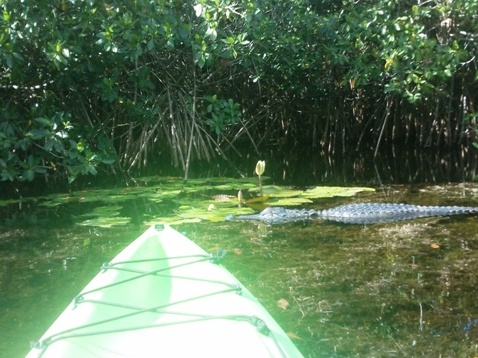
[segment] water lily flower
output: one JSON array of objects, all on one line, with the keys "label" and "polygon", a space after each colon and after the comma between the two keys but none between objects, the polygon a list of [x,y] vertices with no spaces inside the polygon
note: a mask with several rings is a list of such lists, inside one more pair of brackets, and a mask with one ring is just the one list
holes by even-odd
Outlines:
[{"label": "water lily flower", "polygon": [[256,165],[255,171],[258,176],[259,180],[260,192],[261,197],[263,195],[262,186],[262,179],[261,177],[265,170],[265,161],[261,161],[259,160]]},{"label": "water lily flower", "polygon": [[265,170],[265,161],[261,161],[259,160],[256,165],[255,171],[258,176],[261,177]]}]

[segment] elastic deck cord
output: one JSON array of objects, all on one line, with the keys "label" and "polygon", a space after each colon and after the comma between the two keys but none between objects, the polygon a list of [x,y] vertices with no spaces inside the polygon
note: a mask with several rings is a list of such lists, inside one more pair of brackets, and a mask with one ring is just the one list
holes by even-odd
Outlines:
[{"label": "elastic deck cord", "polygon": [[[133,312],[79,326],[62,331],[35,343],[33,347],[42,350],[41,355],[46,350],[48,346],[58,341],[66,339],[139,330],[185,324],[213,320],[225,319],[246,322],[256,327],[257,331],[266,336],[270,337],[284,357],[286,356],[276,338],[263,320],[255,316],[239,315],[204,315],[165,311],[164,309],[177,305],[217,295],[233,292],[242,295],[242,289],[240,285],[223,281],[167,274],[166,271],[206,261],[217,263],[224,257],[226,251],[220,250],[216,255],[196,255],[159,258],[108,263],[102,265],[102,271],[115,270],[138,274],[133,277],[109,284],[81,293],[73,299],[75,309],[80,304],[87,303],[129,309]],[[147,276],[151,276],[190,280],[225,285],[225,289],[220,290],[174,302],[146,308],[141,307],[85,298],[89,294],[139,279]],[[109,329],[86,332],[78,332],[84,329],[102,325],[142,314],[151,313],[182,316],[191,319],[186,319],[175,322],[153,324],[130,327]],[[126,265],[147,262],[157,262],[165,260],[188,259],[195,259],[188,262],[149,271],[142,271],[124,267]]]}]

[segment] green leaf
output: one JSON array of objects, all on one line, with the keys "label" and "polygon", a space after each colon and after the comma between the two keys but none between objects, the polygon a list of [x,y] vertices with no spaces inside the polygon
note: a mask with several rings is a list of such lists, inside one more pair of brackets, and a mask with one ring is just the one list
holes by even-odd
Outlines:
[{"label": "green leaf", "polygon": [[88,173],[94,175],[98,174],[97,173],[97,171],[94,165],[92,164],[88,164]]},{"label": "green leaf", "polygon": [[35,118],[34,121],[40,124],[42,124],[46,126],[51,126],[51,121],[49,119],[41,117],[37,118]]},{"label": "green leaf", "polygon": [[35,172],[34,171],[33,169],[27,169],[27,170],[23,172],[22,176],[22,180],[31,181],[33,181]]},{"label": "green leaf", "polygon": [[42,139],[49,136],[51,132],[49,130],[45,129],[31,129],[27,134],[28,137],[34,140]]},{"label": "green leaf", "polygon": [[1,171],[1,180],[4,181],[8,180],[13,182],[14,180],[18,178],[18,172],[14,170],[9,169],[5,169]]},{"label": "green leaf", "polygon": [[271,201],[270,204],[272,206],[296,206],[300,205],[309,204],[313,202],[313,201],[307,198],[301,197],[294,197],[290,198],[282,198],[278,200],[274,201]]},{"label": "green leaf", "polygon": [[6,57],[6,61],[7,65],[9,68],[13,68],[14,66],[14,59],[12,55],[11,54],[7,54]]},{"label": "green leaf", "polygon": [[130,223],[131,218],[127,217],[97,217],[99,218],[89,219],[79,223],[77,223],[77,225],[86,226],[92,226],[97,227],[110,228],[116,226],[121,226],[126,225]]},{"label": "green leaf", "polygon": [[193,7],[195,11],[196,17],[200,17],[202,14],[203,9],[203,5],[201,4],[197,4],[194,6]]},{"label": "green leaf", "polygon": [[48,169],[45,167],[41,166],[37,166],[36,168],[35,166],[35,173],[42,174],[43,174],[47,173]]},{"label": "green leaf", "polygon": [[115,205],[109,205],[107,206],[102,206],[94,208],[92,211],[83,214],[80,216],[89,217],[104,217],[102,216],[109,217],[118,216],[123,206]]},{"label": "green leaf", "polygon": [[5,22],[9,22],[11,15],[11,13],[7,12],[9,11],[3,10],[3,19]]},{"label": "green leaf", "polygon": [[100,161],[104,164],[110,165],[115,163],[116,160],[113,158],[104,158]]},{"label": "green leaf", "polygon": [[315,199],[320,198],[326,198],[339,196],[340,197],[347,197],[355,195],[360,192],[372,192],[376,189],[365,187],[321,187],[319,186],[312,189],[306,190],[301,196],[305,198]]},{"label": "green leaf", "polygon": [[215,29],[213,28],[208,28],[205,35],[211,39],[213,41],[215,41],[217,37],[217,33]]}]

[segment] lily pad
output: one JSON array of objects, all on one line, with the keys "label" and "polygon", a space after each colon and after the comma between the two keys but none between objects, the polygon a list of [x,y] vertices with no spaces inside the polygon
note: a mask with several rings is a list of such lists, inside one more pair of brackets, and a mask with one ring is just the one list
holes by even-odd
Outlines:
[{"label": "lily pad", "polygon": [[76,224],[83,226],[93,226],[97,227],[110,228],[114,226],[117,226],[129,224],[131,218],[127,217],[97,217],[99,218],[89,219],[84,221]]},{"label": "lily pad", "polygon": [[255,213],[252,209],[247,207],[239,208],[240,207],[220,206],[209,207],[201,205],[197,207],[185,205],[182,205],[173,216],[165,217],[155,217],[144,222],[147,224],[158,223],[176,224],[185,223],[195,223],[203,221],[219,222],[224,221],[226,216],[230,214],[238,215]]},{"label": "lily pad", "polygon": [[214,201],[217,202],[231,201],[238,200],[236,196],[220,194],[218,195],[213,196]]},{"label": "lily pad", "polygon": [[145,221],[144,224],[149,226],[160,223],[165,224],[173,225],[177,225],[187,223],[196,223],[201,222],[201,219],[194,219],[190,218],[186,219],[182,219],[175,216],[176,217],[155,217],[151,219]]},{"label": "lily pad", "polygon": [[226,212],[231,213],[227,208],[220,209],[216,208],[208,211],[208,208],[200,207],[201,208],[188,207],[182,207],[180,211],[177,214],[180,218],[185,219],[197,219],[210,221],[215,222],[224,221],[225,214],[219,214],[222,212]]},{"label": "lily pad", "polygon": [[0,200],[0,207],[9,205],[11,204],[15,204],[20,202],[22,200],[16,199],[11,199],[9,200]]},{"label": "lily pad", "polygon": [[158,203],[162,202],[165,196],[160,192],[152,192],[148,191],[148,192],[139,193],[136,197],[139,198],[144,198],[154,203]]},{"label": "lily pad", "polygon": [[246,200],[246,204],[254,204],[263,203],[268,201],[270,197],[270,195],[264,195],[262,196],[256,197]]},{"label": "lily pad", "polygon": [[52,195],[40,198],[41,201],[38,204],[39,206],[51,208],[59,206],[66,204],[70,202],[78,202],[78,198],[73,197],[69,194],[52,194]]},{"label": "lily pad", "polygon": [[[303,191],[304,190],[293,189],[289,187],[285,187],[269,185],[270,186],[263,186],[263,193],[270,197],[271,199],[278,198],[278,200],[271,200],[270,205],[277,206],[292,206],[312,203],[312,199],[335,197],[337,196],[344,197],[352,196],[360,192],[367,191],[376,191],[372,188],[362,187],[336,187],[318,186],[314,188]],[[259,187],[248,190],[251,192],[259,192]]]},{"label": "lily pad", "polygon": [[46,207],[48,208],[52,208],[63,205],[67,202],[53,201],[46,201],[38,204],[40,206]]},{"label": "lily pad", "polygon": [[238,201],[236,198],[235,200],[227,201],[211,201],[204,203],[199,203],[200,205],[207,204],[207,208],[228,208],[228,210],[231,210],[231,208],[237,208],[238,206]]},{"label": "lily pad", "polygon": [[314,188],[305,191],[300,195],[303,197],[313,199],[323,198],[338,197],[336,196],[343,197],[349,197],[355,195],[360,192],[370,192],[375,191],[375,189],[366,187],[330,187],[326,186],[324,187],[318,186]]},{"label": "lily pad", "polygon": [[301,197],[293,197],[289,198],[280,198],[279,200],[271,202],[270,205],[273,206],[295,206],[300,205],[313,203],[313,201],[307,198]]},{"label": "lily pad", "polygon": [[[272,198],[275,197],[292,197],[301,195],[303,192],[303,190],[293,189],[289,187],[285,187],[270,185],[266,185],[268,186],[263,186],[263,193],[265,197],[267,195]],[[259,192],[261,188],[257,187],[250,189],[249,188],[249,192]]]},{"label": "lily pad", "polygon": [[[182,189],[178,189],[174,188],[176,189],[163,190],[159,192],[161,193],[155,194],[161,197],[163,199],[167,199],[174,198],[178,195],[183,191]],[[154,200],[156,200],[155,198]]]},{"label": "lily pad", "polygon": [[115,205],[111,205],[113,206],[103,206],[94,208],[91,212],[88,212],[81,215],[83,217],[88,217],[93,216],[100,217],[104,216],[113,217],[119,215],[120,211],[123,207],[121,206]]}]

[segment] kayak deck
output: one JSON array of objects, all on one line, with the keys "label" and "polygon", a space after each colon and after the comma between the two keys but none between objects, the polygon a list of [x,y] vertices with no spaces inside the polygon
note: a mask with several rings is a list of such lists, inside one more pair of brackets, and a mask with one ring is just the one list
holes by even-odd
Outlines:
[{"label": "kayak deck", "polygon": [[223,253],[209,254],[180,233],[168,226],[157,225],[151,227],[110,262],[102,267],[101,271],[70,304],[32,349],[26,357],[185,357],[196,356],[221,357],[302,357],[300,353],[283,330],[251,293],[230,273],[218,263]]}]

